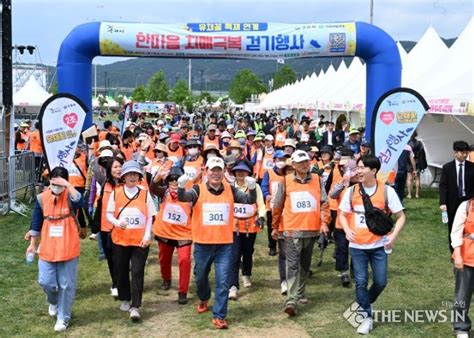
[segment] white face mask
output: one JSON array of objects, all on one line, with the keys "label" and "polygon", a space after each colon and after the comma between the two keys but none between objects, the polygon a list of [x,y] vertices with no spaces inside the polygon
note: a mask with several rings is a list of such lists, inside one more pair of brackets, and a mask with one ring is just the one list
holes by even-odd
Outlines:
[{"label": "white face mask", "polygon": [[63,192],[65,188],[61,186],[51,185],[50,187],[52,192],[54,193],[52,194],[59,195]]},{"label": "white face mask", "polygon": [[218,156],[214,153],[208,153],[207,158],[208,159],[215,157],[216,157]]},{"label": "white face mask", "polygon": [[278,161],[280,162],[276,162],[276,167],[279,169],[281,169],[285,167],[286,165],[287,164],[283,161]]},{"label": "white face mask", "polygon": [[199,150],[200,149],[194,148],[190,148],[189,150],[188,148],[188,153],[190,156],[194,156],[198,154]]},{"label": "white face mask", "polygon": [[240,150],[236,149],[232,149],[231,152],[231,154],[235,156],[239,156],[240,154]]}]

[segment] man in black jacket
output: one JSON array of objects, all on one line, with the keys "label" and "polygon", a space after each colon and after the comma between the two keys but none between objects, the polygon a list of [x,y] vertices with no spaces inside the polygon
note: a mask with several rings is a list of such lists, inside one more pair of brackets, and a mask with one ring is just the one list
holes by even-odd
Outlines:
[{"label": "man in black jacket", "polygon": [[474,164],[466,160],[469,153],[469,145],[464,141],[457,141],[453,143],[454,156],[454,160],[445,164],[442,169],[439,187],[440,200],[439,204],[442,211],[447,211],[448,215],[448,241],[451,252],[453,252],[453,249],[450,243],[450,235],[455,214],[458,206],[472,194],[474,190]]}]

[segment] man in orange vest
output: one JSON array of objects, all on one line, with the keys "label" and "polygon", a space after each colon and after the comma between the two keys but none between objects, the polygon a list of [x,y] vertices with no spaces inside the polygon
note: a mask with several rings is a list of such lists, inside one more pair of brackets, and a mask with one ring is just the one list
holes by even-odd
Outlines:
[{"label": "man in orange vest", "polygon": [[282,221],[286,247],[287,269],[287,282],[288,288],[286,305],[284,310],[290,317],[297,314],[297,303],[306,304],[310,301],[304,295],[307,278],[310,270],[313,248],[319,233],[328,233],[329,212],[326,193],[317,174],[310,173],[310,158],[304,150],[297,150],[292,154],[291,159],[295,173],[286,177],[285,182],[277,187],[272,213],[272,224],[278,224]]},{"label": "man in orange vest", "polygon": [[451,244],[454,249],[453,255],[455,271],[455,282],[454,321],[453,326],[457,337],[468,338],[471,327],[471,321],[468,315],[474,288],[474,193],[471,198],[461,203],[456,212],[450,236],[451,238]]},{"label": "man in orange vest", "polygon": [[[348,240],[355,278],[356,294],[359,314],[363,319],[356,332],[360,334],[367,334],[373,329],[373,325],[371,304],[375,302],[386,286],[387,280],[387,255],[391,250],[405,224],[405,217],[402,205],[394,189],[377,180],[376,176],[381,166],[380,161],[377,157],[370,155],[360,158],[357,162],[357,170],[360,184],[346,190],[339,205],[339,219]],[[367,227],[364,205],[362,198],[360,186],[370,198],[373,206],[381,210],[387,210],[396,215],[397,220],[391,233],[381,236],[375,234]],[[368,280],[368,269],[369,261],[372,269],[373,284],[367,290]]]},{"label": "man in orange vest", "polygon": [[212,308],[213,312],[212,322],[217,329],[228,329],[228,324],[226,320],[228,303],[229,276],[233,239],[234,217],[233,213],[234,203],[249,204],[256,204],[256,180],[251,177],[244,178],[250,193],[243,192],[224,181],[224,169],[225,165],[223,159],[219,157],[212,157],[206,162],[207,176],[207,182],[196,185],[186,192],[184,188],[189,178],[186,174],[181,176],[178,180],[178,200],[182,202],[191,202],[193,206],[192,211],[192,239],[194,243],[194,255],[195,265],[194,270],[197,286],[197,294],[200,299],[197,310],[199,314],[208,311],[208,301],[211,295],[208,275],[213,261],[215,269],[215,302]]},{"label": "man in orange vest", "polygon": [[76,292],[77,282],[77,264],[80,253],[80,247],[79,238],[85,238],[87,234],[86,228],[82,228],[79,234],[75,213],[78,207],[82,207],[84,203],[80,193],[68,181],[68,173],[66,169],[61,167],[55,167],[50,174],[50,187],[38,196],[33,212],[30,234],[30,244],[26,252],[28,256],[37,252],[37,238],[41,236],[41,249],[39,253],[38,269],[39,274],[38,281],[46,294],[49,305],[48,313],[52,317],[57,317],[54,330],[58,332],[66,331],[71,317],[71,311]]}]

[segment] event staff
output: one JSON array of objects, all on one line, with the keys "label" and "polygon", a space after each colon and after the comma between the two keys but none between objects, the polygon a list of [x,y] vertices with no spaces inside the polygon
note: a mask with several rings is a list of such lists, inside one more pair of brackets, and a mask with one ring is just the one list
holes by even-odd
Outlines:
[{"label": "event staff", "polygon": [[[377,180],[376,176],[381,166],[380,161],[376,156],[368,155],[360,158],[357,162],[358,177],[362,187],[369,196],[373,206],[383,210],[387,209],[396,216],[396,222],[392,232],[383,237],[376,235],[369,230],[365,221],[364,205],[360,191],[359,185],[354,185],[354,188],[348,189],[343,196],[339,206],[339,219],[349,242],[349,246],[352,259],[356,290],[356,300],[359,305],[359,313],[364,319],[357,329],[358,334],[367,334],[373,329],[372,310],[371,304],[375,302],[386,286],[387,280],[387,253],[384,251],[392,249],[405,223],[405,217],[402,205],[394,189]],[[371,266],[373,283],[368,290],[368,264]]]},{"label": "event staff", "polygon": [[[244,204],[234,203],[234,226],[232,254],[230,273],[230,280],[229,299],[237,300],[240,287],[239,278],[239,270],[242,269],[242,277],[243,285],[246,289],[252,286],[251,278],[252,274],[254,246],[257,235],[265,225],[266,209],[261,189],[259,185],[256,186],[257,196],[256,204]],[[236,179],[232,185],[241,191],[248,193],[249,189],[245,181],[246,177],[252,176],[253,171],[249,162],[245,160],[241,160],[232,167],[232,171]]]},{"label": "event staff", "polygon": [[454,219],[451,234],[451,244],[454,249],[453,256],[455,271],[455,280],[454,321],[453,326],[457,337],[468,338],[471,327],[471,321],[469,317],[469,311],[474,289],[474,193],[471,193],[471,198],[461,203],[458,208]]},{"label": "event staff", "polygon": [[68,181],[68,173],[66,169],[61,167],[56,167],[50,173],[50,187],[37,196],[36,204],[33,211],[30,234],[30,243],[26,253],[36,253],[38,237],[41,238],[41,248],[39,252],[38,271],[39,275],[38,280],[40,285],[46,294],[49,305],[48,313],[52,317],[58,317],[53,329],[58,332],[66,331],[71,318],[71,312],[77,288],[77,266],[80,253],[80,244],[79,237],[85,238],[87,234],[87,229],[82,227],[79,234],[75,214],[77,208],[82,207],[84,203],[80,193]]},{"label": "event staff", "polygon": [[194,245],[195,275],[199,300],[197,311],[201,313],[208,311],[208,303],[211,293],[208,276],[212,263],[215,267],[215,302],[212,308],[213,312],[213,323],[216,328],[221,329],[229,328],[226,319],[227,313],[229,282],[229,274],[233,237],[234,215],[233,216],[234,203],[251,204],[256,203],[256,180],[248,176],[245,181],[249,189],[249,195],[224,182],[224,161],[218,157],[213,157],[206,162],[207,176],[207,182],[196,185],[186,192],[184,188],[188,179],[187,175],[181,176],[178,181],[178,199],[182,202],[191,202],[193,206],[192,213],[192,233]]},{"label": "event staff", "polygon": [[161,202],[158,214],[153,223],[153,232],[158,242],[160,271],[161,271],[162,281],[161,289],[166,290],[170,289],[171,285],[172,269],[172,259],[175,248],[177,248],[179,273],[178,300],[178,304],[186,304],[188,300],[187,295],[189,287],[191,267],[191,251],[192,243],[191,220],[191,204],[187,202],[182,202],[178,201],[177,190],[178,188],[177,179],[184,174],[182,169],[178,167],[172,167],[167,175],[159,173],[156,175],[162,175],[165,180],[165,185],[160,185],[158,180],[153,179],[150,189],[152,193],[160,198]]},{"label": "event staff", "polygon": [[283,234],[285,238],[287,265],[287,276],[288,292],[286,304],[284,311],[291,317],[297,314],[297,303],[304,304],[308,303],[305,293],[306,280],[310,269],[313,249],[317,237],[322,233],[328,233],[329,214],[326,194],[318,175],[310,173],[310,159],[306,151],[296,150],[291,157],[292,165],[295,170],[294,174],[286,177],[285,184],[279,185],[276,194],[272,211],[273,223],[278,224],[282,216],[283,228]]},{"label": "event staff", "polygon": [[[140,165],[134,161],[128,161],[122,166],[121,177],[124,181],[124,185],[116,188],[111,194],[107,206],[107,219],[114,227],[111,234],[113,245],[113,254],[115,262],[114,270],[116,270],[117,278],[118,297],[121,301],[120,310],[129,312],[130,318],[134,321],[141,319],[140,311],[144,281],[144,271],[149,249],[152,226],[152,218],[155,213],[155,207],[152,199],[148,191],[139,185],[143,175]],[[130,285],[130,272],[132,281]]]}]

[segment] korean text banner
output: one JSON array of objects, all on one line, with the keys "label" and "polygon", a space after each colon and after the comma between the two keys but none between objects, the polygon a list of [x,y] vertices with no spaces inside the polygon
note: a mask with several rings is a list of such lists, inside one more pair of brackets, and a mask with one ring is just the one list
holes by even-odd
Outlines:
[{"label": "korean text banner", "polygon": [[319,23],[297,24],[261,23],[256,22],[240,23],[204,23],[170,24],[118,23],[102,22],[100,29],[100,47],[101,55],[124,56],[200,57],[213,58],[284,59],[289,58],[323,56],[351,56],[355,54],[356,46],[356,32],[355,23]]},{"label": "korean text banner", "polygon": [[87,111],[87,107],[76,97],[72,95],[64,93],[60,93],[51,97],[42,105],[39,116],[40,129],[40,133],[45,155],[49,170],[59,166],[68,169],[72,163]]},{"label": "korean text banner", "polygon": [[396,88],[384,94],[377,102],[375,106],[372,123],[372,129],[374,133],[372,148],[375,152],[373,153],[381,160],[381,168],[378,175],[380,180],[386,180],[398,161],[398,159],[421,120],[429,107],[425,100],[420,94],[413,90],[408,88]]}]

